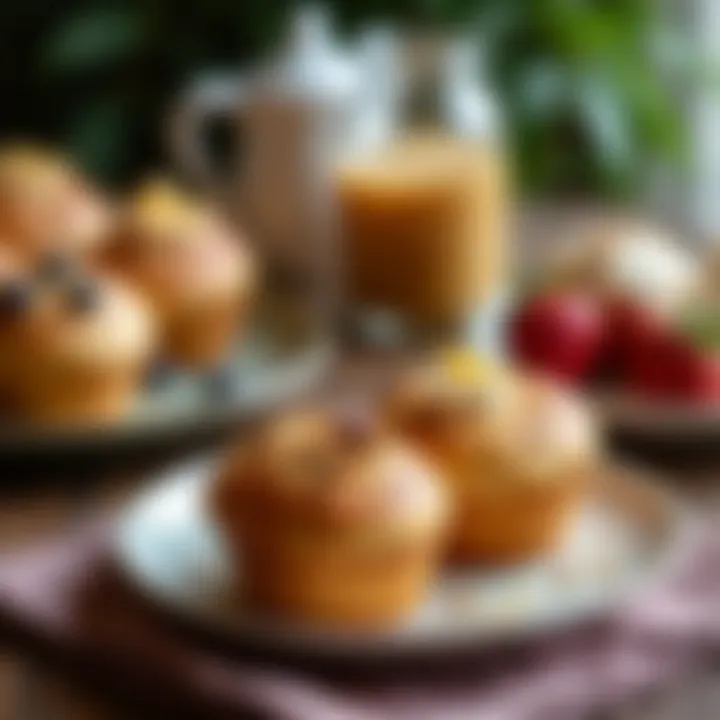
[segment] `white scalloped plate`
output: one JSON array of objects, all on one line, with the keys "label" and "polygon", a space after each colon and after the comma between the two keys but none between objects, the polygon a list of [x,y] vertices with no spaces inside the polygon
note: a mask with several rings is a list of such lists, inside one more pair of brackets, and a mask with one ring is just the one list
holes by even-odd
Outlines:
[{"label": "white scalloped plate", "polygon": [[117,549],[120,565],[140,592],[158,606],[215,633],[270,650],[336,657],[359,657],[474,648],[570,625],[610,611],[672,566],[687,540],[688,517],[673,496],[637,474],[618,470],[608,470],[555,554],[526,565],[491,572],[480,569],[442,573],[428,599],[411,619],[390,633],[341,634],[283,623],[282,619],[266,617],[242,603],[242,578],[234,577],[204,502],[205,491],[215,475],[216,460],[187,463],[164,474],[132,502],[118,524]]}]

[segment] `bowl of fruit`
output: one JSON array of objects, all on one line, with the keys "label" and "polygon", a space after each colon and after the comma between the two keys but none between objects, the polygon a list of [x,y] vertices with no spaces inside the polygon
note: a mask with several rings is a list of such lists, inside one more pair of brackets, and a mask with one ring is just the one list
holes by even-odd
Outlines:
[{"label": "bowl of fruit", "polygon": [[571,249],[558,254],[534,279],[530,289],[519,294],[508,321],[508,349],[518,363],[586,390],[594,398],[600,412],[611,429],[652,437],[673,439],[720,434],[720,273],[711,253],[694,252],[661,230],[637,221],[608,222],[577,238]]}]

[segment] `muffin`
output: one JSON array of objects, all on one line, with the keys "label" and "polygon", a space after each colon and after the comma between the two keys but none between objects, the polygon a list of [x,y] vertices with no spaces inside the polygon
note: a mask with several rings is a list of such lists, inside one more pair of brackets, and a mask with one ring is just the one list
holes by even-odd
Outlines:
[{"label": "muffin", "polygon": [[447,510],[445,494],[436,474],[416,452],[387,435],[369,419],[350,419],[327,409],[295,410],[268,425],[231,457],[212,495],[212,505],[232,555],[241,565],[249,599],[258,607],[289,619],[341,630],[379,629],[391,626],[411,613],[423,598],[434,573],[444,533]]},{"label": "muffin", "polygon": [[113,214],[109,203],[62,154],[33,145],[13,144],[0,149],[0,235],[3,243],[11,246],[14,252],[32,262],[50,252],[80,258],[92,258],[99,250],[111,227]]},{"label": "muffin", "polygon": [[392,425],[427,456],[440,471],[452,495],[455,512],[449,545],[451,559],[463,562],[505,563],[524,560],[552,549],[558,543],[593,474],[596,456],[596,437],[590,417],[581,404],[566,391],[543,379],[516,375],[478,360],[475,371],[472,360],[455,358],[438,360],[402,379],[389,401],[389,415]]},{"label": "muffin", "polygon": [[211,209],[167,183],[159,181],[146,184],[131,200],[105,255],[106,266],[136,287],[148,300],[156,312],[160,326],[162,347],[168,359],[182,366],[201,368],[218,365],[247,318],[255,277],[254,266],[246,244]]},{"label": "muffin", "polygon": [[88,276],[56,261],[39,266],[32,274],[24,269],[0,274],[0,392],[12,416],[39,424],[85,425],[103,423],[117,419],[129,409],[155,345],[154,325],[151,314],[141,299],[117,282],[105,278]]}]

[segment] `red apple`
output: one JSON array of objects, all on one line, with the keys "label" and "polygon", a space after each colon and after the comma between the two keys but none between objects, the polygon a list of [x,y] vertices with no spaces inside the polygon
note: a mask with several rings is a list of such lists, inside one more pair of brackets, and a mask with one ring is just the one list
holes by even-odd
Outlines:
[{"label": "red apple", "polygon": [[594,370],[604,343],[606,323],[603,305],[595,296],[575,290],[559,290],[534,297],[521,306],[511,322],[510,333],[510,345],[515,358],[522,364],[567,382],[580,382]]},{"label": "red apple", "polygon": [[701,404],[712,404],[720,402],[720,352],[703,352],[687,346],[681,350],[677,359],[678,367],[675,391],[675,398]]},{"label": "red apple", "polygon": [[702,342],[685,328],[672,327],[656,335],[654,339],[637,348],[628,377],[629,388],[649,398],[681,401],[699,404],[720,402],[720,348]]},{"label": "red apple", "polygon": [[628,300],[618,299],[609,303],[607,307],[607,326],[606,345],[603,353],[602,366],[603,374],[614,380],[627,381],[635,374],[635,365],[641,363],[654,346],[664,340],[668,329],[668,322],[649,308],[639,303]]},{"label": "red apple", "polygon": [[651,399],[668,399],[674,396],[677,383],[676,339],[670,337],[670,331],[664,334],[659,334],[632,348],[632,354],[625,357],[625,364],[623,368],[623,380],[627,388],[633,393]]}]

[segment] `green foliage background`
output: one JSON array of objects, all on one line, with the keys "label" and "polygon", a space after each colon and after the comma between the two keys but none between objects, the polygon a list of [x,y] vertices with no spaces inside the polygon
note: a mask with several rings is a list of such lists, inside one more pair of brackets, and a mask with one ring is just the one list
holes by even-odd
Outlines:
[{"label": "green foliage background", "polygon": [[[664,83],[675,44],[666,32],[658,32],[654,0],[338,0],[331,4],[342,29],[350,34],[365,21],[386,18],[405,22],[476,28],[488,46],[491,75],[503,101],[522,183],[528,190],[546,193],[573,191],[624,195],[635,189],[638,173],[650,158],[680,158],[682,134],[677,112]],[[18,0],[0,4],[0,88],[3,105],[0,120],[2,134],[47,138],[71,148],[90,169],[111,182],[125,182],[165,161],[162,120],[178,90],[197,72],[216,67],[232,68],[258,57],[278,40],[292,3],[287,0]]]}]

